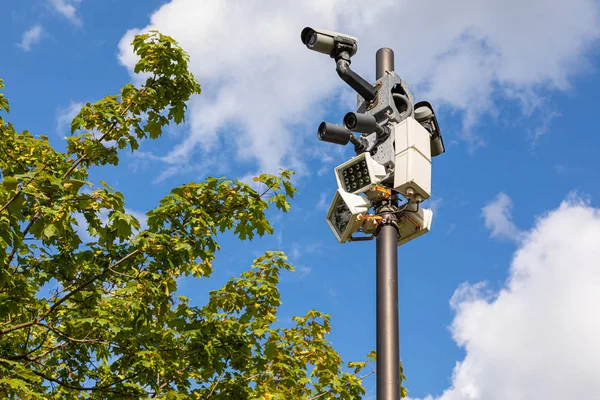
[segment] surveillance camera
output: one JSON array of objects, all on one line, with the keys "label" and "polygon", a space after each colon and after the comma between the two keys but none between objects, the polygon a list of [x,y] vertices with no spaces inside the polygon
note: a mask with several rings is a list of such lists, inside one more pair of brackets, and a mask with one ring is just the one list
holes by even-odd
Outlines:
[{"label": "surveillance camera", "polygon": [[433,216],[433,212],[429,209],[420,208],[416,211],[406,212],[400,215],[397,222],[399,230],[397,245],[400,246],[430,231]]},{"label": "surveillance camera", "polygon": [[362,215],[366,215],[371,205],[369,201],[364,197],[348,193],[339,188],[334,197],[326,217],[327,222],[339,242],[343,243],[349,240],[352,235],[363,225],[364,222],[358,218]]},{"label": "surveillance camera", "polygon": [[343,123],[345,128],[353,132],[365,133],[369,134],[375,132],[383,133],[383,129],[377,122],[376,118],[372,115],[363,113],[349,112],[344,116]]},{"label": "surveillance camera", "polygon": [[338,52],[347,51],[350,57],[356,54],[358,38],[341,33],[327,30],[317,29],[306,27],[301,31],[301,41],[311,50],[330,55],[332,57],[336,57]]},{"label": "surveillance camera", "polygon": [[429,102],[422,101],[414,105],[415,111],[415,118],[426,130],[430,132],[430,138],[431,156],[434,157],[439,155],[445,152],[445,148],[437,119],[433,111],[433,108]]},{"label": "surveillance camera", "polygon": [[399,124],[394,125],[394,152],[395,150],[394,190],[400,193],[408,200],[414,203],[418,203],[429,198],[431,191],[431,154],[430,133],[416,120],[412,117],[408,117]]},{"label": "surveillance camera", "polygon": [[319,140],[331,143],[342,145],[346,145],[350,141],[352,134],[350,131],[341,126],[340,126],[326,122],[322,122],[319,126],[318,131],[318,136]]},{"label": "surveillance camera", "polygon": [[344,127],[326,122],[322,122],[319,127],[318,132],[318,136],[319,140],[335,144],[345,145],[349,142],[352,143],[357,154],[365,151],[368,142],[363,138],[358,138],[350,131]]}]

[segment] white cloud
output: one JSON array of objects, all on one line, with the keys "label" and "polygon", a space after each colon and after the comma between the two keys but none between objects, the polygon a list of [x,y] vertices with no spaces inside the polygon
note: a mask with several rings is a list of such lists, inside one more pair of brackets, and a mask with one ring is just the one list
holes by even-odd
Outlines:
[{"label": "white cloud", "polygon": [[[82,213],[77,212],[73,214],[73,216],[77,224],[74,228],[77,233],[84,244],[88,242],[92,242],[96,240],[97,236],[96,235],[92,236],[88,231],[88,225],[87,221]],[[99,217],[102,224],[106,225],[108,218],[106,213],[100,213]]]},{"label": "white cloud", "polygon": [[42,26],[38,24],[33,26],[28,30],[24,32],[21,42],[18,45],[23,51],[28,52],[30,51],[32,46],[39,43],[45,36],[45,32]]},{"label": "white cloud", "polygon": [[152,183],[157,184],[162,182],[173,176],[178,173],[178,168],[174,167],[169,167],[159,173],[153,180]]},{"label": "white cloud", "polygon": [[[473,148],[483,143],[485,136],[473,129],[482,113],[493,113],[498,96],[533,105],[541,90],[567,90],[570,76],[589,67],[585,52],[599,37],[598,3],[592,0],[571,0],[566,13],[563,2],[549,0],[542,5],[538,0],[511,0],[503,1],[461,0],[450,2],[439,0],[424,2],[385,0],[374,2],[355,0],[311,0],[302,2],[210,0],[171,0],[152,15],[150,24],[140,30],[157,29],[174,37],[191,55],[191,68],[203,86],[203,94],[190,103],[190,133],[166,156],[165,161],[174,164],[187,163],[195,149],[214,150],[230,145],[239,159],[257,163],[260,170],[273,171],[282,165],[298,169],[311,157],[314,148],[326,146],[315,141],[317,125],[326,113],[342,103],[352,101],[353,95],[340,102],[339,90],[347,90],[336,74],[333,61],[327,56],[309,51],[299,42],[300,30],[307,25],[337,30],[360,36],[359,51],[352,61],[354,69],[372,81],[374,77],[374,55],[377,47],[390,46],[396,51],[396,69],[402,78],[412,84],[420,99],[428,99],[436,105],[461,111],[464,118],[464,130],[460,134]],[[131,69],[135,62],[129,43],[138,30],[130,30],[120,42],[120,61]],[[458,134],[445,131],[449,140]]]},{"label": "white cloud", "polygon": [[311,273],[312,272],[312,268],[308,266],[303,265],[299,265],[295,267],[295,271],[298,273],[301,278],[305,277]]},{"label": "white cloud", "polygon": [[524,235],[524,239],[513,260],[507,285],[497,293],[487,292],[485,284],[463,285],[456,291],[451,304],[456,313],[451,329],[454,340],[467,351],[464,360],[457,363],[453,372],[452,385],[436,400],[526,400],[599,399],[600,388],[598,373],[600,366],[600,321],[597,308],[600,303],[600,209],[591,208],[590,203],[571,195],[559,208],[538,219],[535,227]]},{"label": "white cloud", "polygon": [[556,164],[554,167],[556,174],[562,177],[566,176],[568,172],[568,168],[564,165],[562,164]]},{"label": "white cloud", "polygon": [[450,235],[456,228],[456,223],[450,223],[447,229],[445,234],[448,235]]},{"label": "white cloud", "polygon": [[68,20],[75,26],[80,27],[83,25],[83,21],[77,12],[77,7],[81,2],[81,0],[48,0],[51,7],[57,12]]},{"label": "white cloud", "polygon": [[321,210],[325,210],[329,208],[332,197],[330,199],[330,193],[329,191],[325,191],[320,193],[320,195],[318,203],[316,204],[316,208]]},{"label": "white cloud", "polygon": [[148,228],[147,221],[147,217],[145,212],[140,211],[128,208],[124,208],[126,213],[131,215],[137,219],[140,225],[140,227],[139,231],[143,231],[147,229]]},{"label": "white cloud", "polygon": [[319,241],[318,242],[306,243],[302,243],[294,242],[291,249],[290,254],[290,258],[294,261],[298,261],[302,257],[309,254],[313,254],[321,250],[323,246],[323,242]]},{"label": "white cloud", "polygon": [[443,198],[439,197],[435,197],[437,198],[430,199],[423,205],[428,208],[429,208],[433,211],[434,215],[438,214],[439,210],[443,204]]},{"label": "white cloud", "polygon": [[77,115],[81,109],[84,103],[76,102],[72,102],[66,107],[58,110],[57,115],[57,125],[56,129],[58,134],[62,136],[66,136],[70,135],[71,129],[71,122]]},{"label": "white cloud", "polygon": [[[58,109],[56,116],[56,123],[57,121],[56,130],[57,134],[64,137],[71,135],[71,121],[77,116],[84,104],[80,102],[74,102],[72,101],[67,107]],[[106,147],[116,147],[116,140],[105,140],[100,143]],[[99,139],[103,136],[101,132],[97,131],[91,131],[92,136],[96,139]],[[136,153],[137,156],[143,156],[143,153]],[[81,131],[76,131],[75,134],[81,133]]]},{"label": "white cloud", "polygon": [[301,250],[300,249],[297,245],[294,245],[292,248],[290,258],[291,256],[291,259],[295,260],[299,259],[302,254]]},{"label": "white cloud", "polygon": [[539,139],[547,133],[550,129],[553,120],[562,116],[560,112],[555,111],[551,111],[546,113],[544,117],[539,124],[539,125],[534,128],[530,133],[531,140],[533,146],[537,145]]},{"label": "white cloud", "polygon": [[490,230],[491,230],[490,237],[494,238],[505,239],[517,242],[521,239],[522,233],[513,221],[511,213],[512,207],[512,200],[507,194],[500,192],[495,199],[482,208],[482,216],[484,219],[485,227]]}]

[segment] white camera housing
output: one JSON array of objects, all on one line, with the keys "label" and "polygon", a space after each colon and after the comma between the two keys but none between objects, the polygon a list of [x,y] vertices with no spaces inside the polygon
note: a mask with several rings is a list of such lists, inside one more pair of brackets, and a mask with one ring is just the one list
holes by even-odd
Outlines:
[{"label": "white camera housing", "polygon": [[430,197],[431,189],[431,152],[430,133],[417,122],[413,117],[409,117],[398,124],[394,125],[395,155],[394,189],[403,195],[408,200],[414,203],[418,203]]},{"label": "white camera housing", "polygon": [[335,54],[337,44],[341,42],[348,44],[351,48],[349,56],[353,56],[357,51],[357,44],[359,38],[338,32],[328,30],[305,27],[301,33],[301,39],[308,49],[333,56],[334,52]]},{"label": "white camera housing", "polygon": [[334,234],[337,240],[341,243],[348,241],[352,234],[362,227],[364,221],[359,219],[359,216],[366,215],[371,205],[369,201],[363,196],[348,193],[341,189],[338,189],[333,199],[326,217],[326,221]]},{"label": "white camera housing", "polygon": [[398,223],[399,231],[397,244],[400,246],[430,231],[433,215],[433,211],[430,209],[419,208],[416,212],[405,212],[399,216]]},{"label": "white camera housing", "polygon": [[376,162],[368,152],[364,152],[340,165],[335,168],[335,174],[337,183],[339,188],[349,193],[356,194],[368,191],[382,181],[387,175],[385,167]]}]

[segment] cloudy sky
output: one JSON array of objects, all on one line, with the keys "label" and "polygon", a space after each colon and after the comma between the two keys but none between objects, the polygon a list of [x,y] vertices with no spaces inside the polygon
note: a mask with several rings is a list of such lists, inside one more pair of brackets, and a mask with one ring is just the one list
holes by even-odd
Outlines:
[{"label": "cloudy sky", "polygon": [[[94,180],[103,178],[126,195],[130,212],[140,216],[176,185],[212,175],[242,178],[284,167],[295,169],[300,192],[289,215],[276,217],[274,236],[243,244],[225,234],[214,277],[206,281],[183,280],[180,290],[202,305],[208,291],[249,266],[253,258],[268,249],[284,249],[298,270],[283,277],[281,325],[312,307],[333,315],[332,342],[346,360],[361,360],[375,345],[374,242],[338,245],[323,219],[336,185],[332,169],[352,156],[351,149],[316,141],[316,128],[322,120],[338,123],[355,105],[355,96],[336,75],[334,63],[326,56],[309,51],[299,43],[300,30],[307,25],[345,32],[361,39],[352,67],[370,81],[374,80],[374,52],[381,46],[395,50],[397,73],[408,82],[417,100],[429,100],[436,108],[448,151],[434,160],[432,208],[435,212],[432,232],[399,248],[401,336],[401,354],[409,380],[405,383],[412,399],[469,400],[600,399],[600,322],[596,308],[600,303],[600,198],[597,115],[599,82],[599,2],[588,0],[555,1],[519,0],[394,1],[322,0],[292,1],[170,0],[26,0],[2,3],[0,15],[0,70],[12,108],[10,118],[18,128],[50,136],[57,147],[63,147],[69,124],[81,104],[116,92],[123,84],[138,79],[131,73],[134,60],[129,44],[134,34],[155,28],[174,37],[191,54],[191,67],[204,91],[190,102],[185,126],[172,129],[159,140],[143,144],[138,154],[124,155],[122,165],[92,171]],[[369,396],[374,396],[375,378],[366,380]]]}]

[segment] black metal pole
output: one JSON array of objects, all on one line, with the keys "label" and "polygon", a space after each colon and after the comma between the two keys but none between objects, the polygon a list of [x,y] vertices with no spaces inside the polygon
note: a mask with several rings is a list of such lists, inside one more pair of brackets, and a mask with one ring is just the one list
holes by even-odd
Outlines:
[{"label": "black metal pole", "polygon": [[[377,375],[377,400],[400,400],[400,371],[399,367],[400,359],[399,336],[398,287],[398,265],[397,254],[398,229],[395,223],[395,217],[393,213],[395,204],[388,204],[380,209],[378,214],[382,217],[383,221],[377,234],[376,245],[376,341],[377,359],[376,363]],[[383,77],[387,71],[394,71],[394,52],[388,48],[380,48],[376,54],[376,79]]]},{"label": "black metal pole", "polygon": [[[397,252],[398,230],[393,223],[383,223],[377,235],[376,244],[376,307],[377,341],[376,345],[377,355],[376,363],[377,377],[377,400],[400,400],[399,339],[398,286],[398,273]],[[382,217],[386,218],[385,213]]]}]

